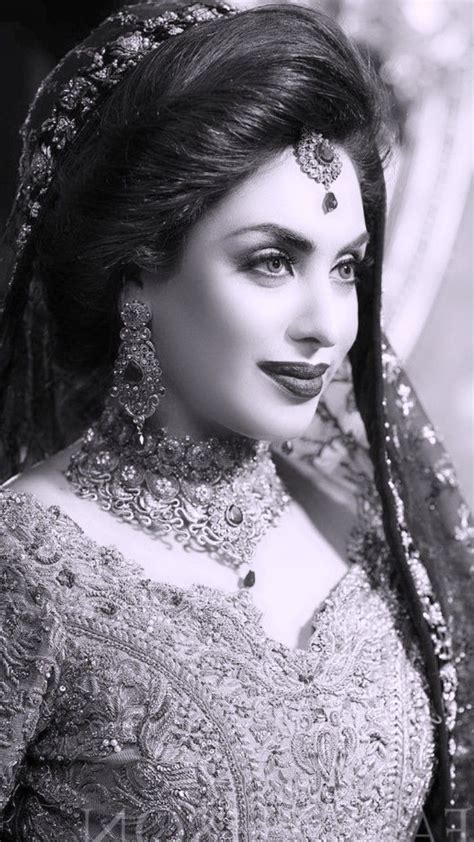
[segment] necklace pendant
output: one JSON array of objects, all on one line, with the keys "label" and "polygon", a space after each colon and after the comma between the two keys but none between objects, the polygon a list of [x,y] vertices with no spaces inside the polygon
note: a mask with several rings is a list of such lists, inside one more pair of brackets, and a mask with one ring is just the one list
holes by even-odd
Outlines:
[{"label": "necklace pendant", "polygon": [[231,526],[239,526],[243,521],[243,514],[242,510],[238,505],[234,504],[230,504],[227,508],[225,512],[225,518],[227,522]]},{"label": "necklace pendant", "polygon": [[255,574],[253,570],[249,570],[244,579],[243,582],[244,587],[252,587],[255,583],[256,579]]}]

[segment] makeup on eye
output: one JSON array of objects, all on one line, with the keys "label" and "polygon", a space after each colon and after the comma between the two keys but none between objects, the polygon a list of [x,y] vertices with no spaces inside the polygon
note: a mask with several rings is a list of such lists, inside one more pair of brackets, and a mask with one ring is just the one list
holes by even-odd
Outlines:
[{"label": "makeup on eye", "polygon": [[370,259],[361,253],[355,253],[346,256],[336,264],[331,271],[338,270],[348,267],[351,273],[349,277],[340,275],[340,281],[344,284],[357,284],[361,276],[370,263]]},{"label": "makeup on eye", "polygon": [[[271,247],[266,247],[253,252],[237,262],[239,270],[245,272],[255,271],[259,275],[276,278],[284,278],[287,274],[294,275],[296,265],[300,262],[300,258],[291,255],[279,248]],[[362,250],[356,253],[347,254],[332,267],[331,273],[339,272],[338,282],[349,285],[356,284],[369,262]],[[349,274],[341,274],[340,270],[347,270]]]},{"label": "makeup on eye", "polygon": [[[341,279],[344,283],[353,282],[357,279],[355,268],[355,263],[354,259],[349,261],[345,261],[337,265],[336,269],[340,274]],[[342,276],[340,271],[347,268],[349,269],[350,277]]]},{"label": "makeup on eye", "polygon": [[[232,232],[226,239],[232,240],[243,237],[251,237],[253,241],[232,256],[239,272],[251,274],[260,282],[269,285],[281,284],[284,280],[294,276],[298,271],[304,273],[306,265],[320,253],[322,247],[299,232],[272,224],[262,224]],[[329,271],[330,276],[339,284],[349,286],[357,284],[364,272],[366,264],[366,249],[369,237],[367,232],[363,231],[348,242],[334,254],[333,263]]]},{"label": "makeup on eye", "polygon": [[[255,271],[263,275],[272,276],[276,278],[282,277],[288,273],[294,275],[294,268],[297,262],[297,258],[278,248],[272,247],[266,247],[245,256],[239,264],[239,268],[244,271]],[[286,271],[279,271],[283,268]]]}]

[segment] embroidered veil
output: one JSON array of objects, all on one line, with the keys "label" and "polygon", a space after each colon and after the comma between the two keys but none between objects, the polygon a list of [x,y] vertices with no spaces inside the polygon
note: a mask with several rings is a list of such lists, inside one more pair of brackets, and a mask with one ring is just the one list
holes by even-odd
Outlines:
[{"label": "embroidered veil", "polygon": [[[473,788],[469,767],[472,762],[472,722],[469,729],[469,690],[473,687],[472,654],[472,535],[467,508],[461,498],[452,465],[381,329],[381,285],[385,199],[380,189],[377,215],[367,220],[374,255],[369,280],[359,287],[359,332],[346,365],[328,389],[310,431],[297,441],[290,456],[278,451],[278,459],[298,460],[305,470],[315,472],[330,493],[358,500],[379,539],[362,550],[378,554],[380,575],[395,578],[419,638],[437,722],[437,768],[424,811],[430,833],[435,840],[446,839],[446,826],[457,820],[454,810],[470,808]],[[224,4],[196,5],[162,13],[151,3],[144,3],[114,14],[81,45],[70,53],[43,83],[23,128],[24,149],[21,161],[18,193],[8,226],[3,268],[8,287],[0,333],[0,481],[73,441],[96,413],[94,383],[70,383],[51,362],[47,312],[35,274],[34,251],[36,225],[46,211],[54,186],[55,166],[94,125],[95,114],[109,93],[148,51],[190,27],[236,13]],[[382,184],[380,172],[373,173],[375,183]]]}]

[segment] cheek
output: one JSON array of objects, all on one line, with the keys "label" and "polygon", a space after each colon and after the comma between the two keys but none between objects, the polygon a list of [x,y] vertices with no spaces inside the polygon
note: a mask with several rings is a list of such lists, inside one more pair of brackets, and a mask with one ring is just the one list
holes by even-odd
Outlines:
[{"label": "cheek", "polygon": [[326,378],[326,384],[328,384],[337,371],[353,345],[357,335],[358,327],[358,303],[357,294],[354,288],[350,296],[344,301],[339,301],[338,305],[340,308],[340,317],[337,346],[333,350],[333,364],[331,367],[330,378]]},{"label": "cheek", "polygon": [[227,379],[241,375],[245,363],[258,357],[264,337],[272,330],[273,319],[267,305],[268,291],[246,283],[240,283],[220,272],[219,277],[207,277],[205,283],[187,281],[157,297],[156,306],[157,317],[154,321],[154,331],[165,374],[167,369],[175,376],[189,380],[199,377],[201,384],[209,379],[215,383],[222,376]]},{"label": "cheek", "polygon": [[356,338],[358,329],[358,300],[356,290],[354,289],[345,309],[341,333],[340,350],[341,357],[345,356],[352,346]]}]

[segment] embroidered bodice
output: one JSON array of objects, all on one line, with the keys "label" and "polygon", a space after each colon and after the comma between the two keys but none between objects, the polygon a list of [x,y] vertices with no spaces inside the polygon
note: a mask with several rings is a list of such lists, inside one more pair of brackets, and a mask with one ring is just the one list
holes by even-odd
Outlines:
[{"label": "embroidered bodice", "polygon": [[344,577],[314,614],[312,635],[307,649],[291,649],[265,635],[249,591],[225,594],[201,584],[185,589],[144,579],[140,567],[111,547],[103,547],[87,538],[78,526],[56,507],[46,508],[32,497],[3,489],[0,493],[0,539],[2,615],[0,669],[0,807],[4,809],[4,837],[9,840],[72,842],[97,839],[216,842],[321,842],[410,840],[416,832],[434,765],[433,728],[418,651],[403,611],[383,576],[378,585],[362,560],[353,561]]}]

